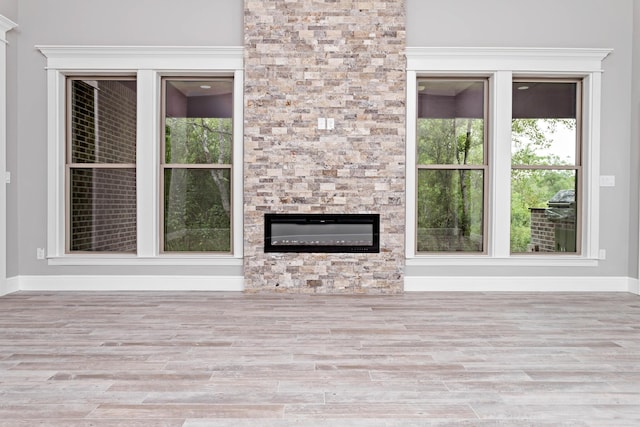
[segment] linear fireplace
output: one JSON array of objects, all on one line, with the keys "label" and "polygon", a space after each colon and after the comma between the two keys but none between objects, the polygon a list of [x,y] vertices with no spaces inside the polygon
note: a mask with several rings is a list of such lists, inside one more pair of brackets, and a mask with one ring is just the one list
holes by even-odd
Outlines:
[{"label": "linear fireplace", "polygon": [[379,253],[379,214],[265,214],[265,229],[264,252],[311,252],[334,253]]}]

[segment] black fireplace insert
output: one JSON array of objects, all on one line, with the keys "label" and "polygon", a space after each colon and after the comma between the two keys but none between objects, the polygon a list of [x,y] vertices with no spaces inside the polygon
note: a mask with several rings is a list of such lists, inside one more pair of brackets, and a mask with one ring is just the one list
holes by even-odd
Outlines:
[{"label": "black fireplace insert", "polygon": [[265,229],[264,252],[308,252],[335,253],[379,253],[379,214],[265,214]]}]

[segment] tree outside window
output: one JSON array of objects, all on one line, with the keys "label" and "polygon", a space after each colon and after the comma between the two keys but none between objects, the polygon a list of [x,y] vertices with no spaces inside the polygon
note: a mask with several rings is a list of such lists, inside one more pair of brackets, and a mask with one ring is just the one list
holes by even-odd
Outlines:
[{"label": "tree outside window", "polygon": [[417,252],[464,252],[481,253],[485,251],[485,194],[487,170],[486,153],[486,80],[452,79],[426,79],[418,81],[417,156]]},{"label": "tree outside window", "polygon": [[231,204],[232,122],[232,95],[233,83],[231,79],[172,79],[164,79],[164,135],[162,172],[163,186],[162,201],[163,205],[162,248],[164,252],[231,252]]},{"label": "tree outside window", "polygon": [[575,81],[531,80],[514,80],[512,91],[513,108],[511,156],[512,160],[511,201],[511,230],[510,245],[512,253],[551,253],[556,252],[579,253],[579,234],[580,156],[579,107],[581,84]]}]

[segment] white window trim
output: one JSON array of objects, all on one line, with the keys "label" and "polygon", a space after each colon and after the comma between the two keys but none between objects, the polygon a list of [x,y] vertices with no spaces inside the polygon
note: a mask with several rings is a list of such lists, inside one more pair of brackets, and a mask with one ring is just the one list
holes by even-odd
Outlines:
[{"label": "white window trim", "polygon": [[6,239],[7,235],[6,228],[7,207],[6,200],[7,196],[8,172],[6,171],[7,163],[6,155],[7,135],[7,63],[6,58],[8,42],[6,38],[6,33],[17,27],[17,24],[0,14],[0,172],[5,182],[0,187],[0,295],[10,292],[7,286],[6,273],[6,258],[7,250]]},{"label": "white window trim", "polygon": [[[243,149],[243,47],[207,47],[180,46],[162,47],[118,46],[35,46],[47,58],[48,114],[48,206],[47,257],[49,265],[242,265],[243,249]],[[234,121],[232,178],[233,228],[232,253],[228,255],[212,254],[160,254],[158,177],[159,172],[160,108],[161,101],[160,78],[169,75],[180,75],[234,76]],[[108,74],[127,73],[136,75],[138,90],[137,118],[137,189],[138,245],[136,254],[65,254],[65,179],[64,175],[65,145],[65,82],[67,76],[82,74]]]},{"label": "white window trim", "polygon": [[[410,47],[406,49],[407,65],[407,103],[406,224],[405,252],[407,265],[502,265],[525,266],[597,266],[599,253],[599,206],[600,116],[602,62],[612,50],[608,49],[562,48],[492,48],[462,47]],[[489,135],[490,141],[488,224],[489,242],[486,255],[459,255],[417,254],[415,250],[416,222],[416,174],[417,78],[429,76],[484,76],[490,79]],[[536,77],[573,77],[583,79],[583,150],[582,250],[580,255],[511,255],[509,245],[510,234],[511,104],[511,81],[516,76]]]}]

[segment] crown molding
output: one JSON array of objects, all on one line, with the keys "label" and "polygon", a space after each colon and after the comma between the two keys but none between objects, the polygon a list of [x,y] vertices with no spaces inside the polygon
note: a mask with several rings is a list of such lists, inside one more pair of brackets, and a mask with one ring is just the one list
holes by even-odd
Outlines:
[{"label": "crown molding", "polygon": [[6,33],[17,26],[18,25],[1,14],[0,17],[0,42],[8,43],[7,42],[6,38]]},{"label": "crown molding", "polygon": [[138,69],[175,69],[177,60],[181,69],[202,70],[217,69],[239,69],[243,67],[243,48],[235,46],[96,46],[64,45],[38,45],[34,46],[47,58],[47,69],[71,69],[79,70],[120,69],[125,70]]},{"label": "crown molding", "polygon": [[614,50],[602,48],[535,48],[501,47],[409,47],[404,50],[407,58],[407,70],[422,71],[456,71],[475,70],[498,71],[507,70],[515,72],[543,72],[551,70],[558,72],[600,72],[602,67],[600,63]]}]

